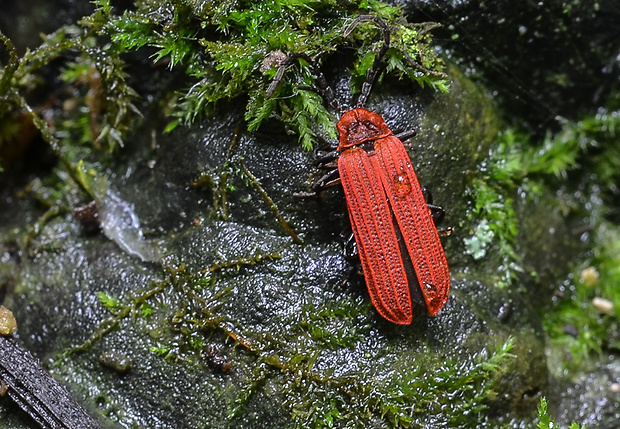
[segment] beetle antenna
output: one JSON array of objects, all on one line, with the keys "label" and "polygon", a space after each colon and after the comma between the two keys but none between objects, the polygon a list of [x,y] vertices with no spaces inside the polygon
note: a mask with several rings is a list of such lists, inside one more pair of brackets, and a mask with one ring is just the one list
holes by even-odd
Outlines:
[{"label": "beetle antenna", "polygon": [[282,63],[266,92],[266,99],[270,98],[274,93],[278,85],[282,79],[287,69],[298,59],[302,59],[308,63],[312,68],[316,83],[316,87],[302,87],[305,89],[313,90],[321,96],[325,101],[328,104],[339,113],[342,113],[342,109],[326,79],[314,60],[308,55],[304,53],[291,53]]},{"label": "beetle antenna", "polygon": [[390,41],[390,33],[387,24],[381,19],[375,16],[369,15],[361,15],[352,22],[344,31],[344,37],[348,37],[349,35],[360,22],[367,21],[372,21],[381,29],[383,37],[383,43],[379,51],[375,57],[372,67],[368,69],[365,81],[362,86],[361,92],[358,98],[357,105],[356,107],[363,107],[366,103],[375,80],[385,67],[383,59],[389,49]]}]

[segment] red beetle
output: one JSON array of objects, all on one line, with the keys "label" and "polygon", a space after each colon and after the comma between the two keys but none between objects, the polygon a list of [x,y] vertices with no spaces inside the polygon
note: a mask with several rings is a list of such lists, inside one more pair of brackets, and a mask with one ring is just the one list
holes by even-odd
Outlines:
[{"label": "red beetle", "polygon": [[[382,66],[382,59],[389,47],[389,33],[385,22],[373,16],[360,16],[345,31],[346,37],[360,21],[373,21],[383,29],[384,43],[367,75],[356,107],[344,113],[338,122],[339,144],[335,152],[324,159],[336,162],[363,271],[372,302],[381,316],[395,324],[411,324],[413,315],[412,302],[425,306],[430,315],[435,315],[447,301],[450,287],[450,275],[447,260],[432,216],[431,205],[427,203],[403,143],[389,128],[381,116],[362,107]],[[293,54],[284,61],[267,93],[270,97],[288,65],[296,58],[302,58],[314,66],[312,61],[306,54]],[[323,75],[315,68],[319,93],[333,105],[337,105]],[[332,182],[336,170],[328,174],[313,187],[316,194]]]}]

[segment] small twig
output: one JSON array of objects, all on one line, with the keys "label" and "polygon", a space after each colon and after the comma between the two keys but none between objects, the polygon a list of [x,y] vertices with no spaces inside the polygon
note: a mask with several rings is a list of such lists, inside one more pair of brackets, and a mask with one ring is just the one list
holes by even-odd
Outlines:
[{"label": "small twig", "polygon": [[93,429],[101,427],[73,398],[67,390],[46,371],[40,361],[34,358],[31,353],[13,338],[0,336],[0,383],[4,388],[6,394],[11,398],[35,421],[44,429]]},{"label": "small twig", "polygon": [[233,137],[227,149],[224,162],[221,165],[217,173],[217,178],[218,182],[217,184],[218,190],[217,194],[219,197],[220,201],[216,201],[215,194],[213,199],[214,205],[214,212],[218,213],[224,220],[228,219],[227,190],[227,184],[229,171],[226,167],[234,155],[239,141],[240,133],[240,127],[238,124],[235,128]]},{"label": "small twig", "polygon": [[298,244],[302,244],[303,240],[296,234],[280,213],[277,206],[262,186],[259,181],[245,166],[241,158],[236,158],[235,163],[240,169],[243,174],[248,178],[267,204],[279,223],[292,238],[294,243]]}]

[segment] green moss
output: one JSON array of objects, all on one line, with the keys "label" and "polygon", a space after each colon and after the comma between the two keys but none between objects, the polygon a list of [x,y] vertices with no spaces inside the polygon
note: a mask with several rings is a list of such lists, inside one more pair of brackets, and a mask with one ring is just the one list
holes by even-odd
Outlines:
[{"label": "green moss", "polygon": [[[424,427],[431,422],[437,426],[456,427],[472,427],[485,423],[483,412],[487,407],[485,403],[493,394],[489,384],[493,374],[497,373],[511,357],[509,352],[511,345],[510,340],[489,356],[475,361],[427,359],[405,355],[379,372],[369,367],[352,377],[315,376],[286,383],[288,401],[292,409],[292,416],[296,427],[338,427],[345,422],[356,427],[367,427],[378,418],[390,427]],[[302,408],[299,404],[308,404]]]},{"label": "green moss", "polygon": [[[480,167],[481,174],[472,179],[470,193],[473,206],[469,214],[470,220],[477,224],[473,235],[465,240],[467,252],[478,260],[485,256],[490,245],[498,246],[502,265],[507,268],[505,276],[496,283],[500,286],[510,284],[516,279],[519,272],[523,271],[521,258],[518,253],[516,240],[520,232],[515,200],[516,194],[525,195],[525,202],[534,202],[546,186],[557,183],[558,179],[564,179],[584,161],[589,164],[599,138],[607,139],[612,137],[615,126],[614,120],[615,114],[611,113],[597,118],[591,118],[578,123],[567,123],[563,130],[556,135],[545,138],[541,146],[534,145],[526,135],[510,129],[501,134],[490,156]],[[602,162],[597,167],[603,174],[602,180],[611,186],[619,159],[618,150],[610,145],[606,145],[607,156],[595,157]]]},{"label": "green moss", "polygon": [[84,51],[72,61],[68,63],[61,73],[60,79],[75,88],[79,93],[68,105],[63,123],[63,131],[72,143],[91,144],[97,149],[103,149],[109,152],[114,151],[116,147],[123,145],[123,137],[127,134],[134,119],[141,115],[134,103],[138,94],[126,83],[127,75],[124,62],[117,56],[96,45],[96,40],[92,37],[83,39]]},{"label": "green moss", "polygon": [[265,90],[273,78],[279,62],[277,53],[306,53],[320,62],[347,43],[362,47],[353,72],[357,86],[372,63],[375,46],[367,43],[376,31],[370,26],[354,33],[346,42],[342,35],[345,24],[353,17],[362,13],[373,13],[391,23],[393,44],[387,57],[389,72],[408,77],[423,86],[429,85],[446,90],[445,78],[440,72],[442,65],[430,46],[429,25],[405,25],[400,9],[379,2],[355,1],[282,0],[278,1],[249,1],[245,2],[227,1],[214,3],[172,1],[159,4],[139,1],[137,10],[114,16],[106,1],[99,2],[101,14],[109,18],[105,24],[100,17],[89,21],[108,34],[118,52],[150,46],[159,49],[153,56],[155,61],[166,60],[170,67],[181,67],[196,81],[182,97],[175,114],[187,123],[211,112],[217,102],[243,95],[248,97],[246,117],[250,131],[257,129],[264,120],[275,113],[298,133],[304,147],[311,148],[317,129],[335,137],[334,119],[326,110],[321,99],[314,92],[302,90],[300,86],[314,86],[314,76],[308,64],[302,62],[300,70],[284,82],[274,98],[265,101]]},{"label": "green moss", "polygon": [[[290,319],[271,321],[269,331],[247,329],[237,320],[228,320],[223,309],[231,298],[235,277],[244,274],[236,268],[238,260],[214,265],[212,270],[207,269],[194,271],[183,265],[169,265],[167,280],[134,298],[113,298],[100,293],[102,304],[112,310],[112,314],[84,344],[69,353],[84,351],[121,325],[122,319],[140,314],[145,303],[154,310],[149,317],[161,317],[157,313],[172,314],[168,322],[151,332],[154,342],[149,351],[169,360],[194,366],[204,361],[204,354],[208,344],[224,347],[232,341],[236,344],[233,361],[241,381],[227,393],[230,425],[241,418],[255,396],[263,398],[266,390],[276,388],[283,401],[281,405],[289,412],[293,426],[302,428],[335,427],[368,427],[378,424],[388,427],[423,427],[429,424],[448,427],[487,427],[489,422],[485,412],[498,393],[494,391],[495,382],[511,369],[513,340],[498,339],[497,348],[448,358],[438,355],[434,348],[422,344],[415,350],[400,348],[393,341],[389,347],[382,338],[376,338],[380,345],[367,340],[378,335],[359,300],[326,304],[318,307],[307,304],[300,313],[291,314]],[[261,259],[242,265],[249,270]],[[176,291],[173,295],[160,295],[171,287]],[[351,356],[351,361],[338,359],[338,355]],[[174,309],[168,306],[172,301],[176,303]],[[323,360],[325,356],[331,356],[327,362]],[[353,362],[356,368],[348,367]]]},{"label": "green moss", "polygon": [[297,335],[308,335],[312,342],[317,345],[317,353],[324,348],[329,348],[333,349],[353,347],[356,343],[364,338],[368,333],[370,329],[370,325],[362,326],[358,326],[347,323],[342,323],[343,319],[350,321],[361,314],[365,309],[360,303],[353,300],[339,301],[337,305],[331,305],[331,303],[323,307],[317,308],[313,306],[306,306],[298,324],[292,327],[293,332],[297,332]]},{"label": "green moss", "polygon": [[[145,315],[144,310],[145,306],[150,307],[147,301],[162,292],[166,283],[160,282],[135,295],[128,297],[116,297],[101,291],[96,293],[101,303],[109,312],[110,316],[102,321],[86,341],[79,345],[66,350],[56,359],[55,364],[59,365],[66,359],[73,354],[83,352],[89,350],[111,332],[119,328],[122,321],[129,316]],[[153,312],[147,311],[148,316]]]},{"label": "green moss", "polygon": [[521,222],[517,216],[517,193],[524,197],[519,203],[536,203],[538,197],[547,189],[557,189],[558,198],[555,203],[565,216],[584,218],[582,227],[590,231],[587,238],[592,254],[587,258],[574,261],[574,272],[561,289],[563,297],[555,299],[555,308],[543,321],[556,346],[570,353],[573,359],[563,363],[576,370],[592,355],[619,348],[620,293],[617,287],[620,277],[620,230],[607,216],[617,216],[612,204],[616,198],[620,167],[620,152],[616,139],[620,118],[617,111],[602,111],[596,115],[575,123],[568,123],[555,135],[548,135],[540,145],[534,145],[526,135],[510,130],[503,133],[490,157],[479,169],[483,174],[472,181],[471,193],[473,206],[469,216],[477,225],[472,236],[466,240],[467,251],[474,257],[482,258],[493,245],[499,248],[502,266],[509,268],[497,284],[504,285],[512,283],[523,269],[518,240],[519,234],[528,233],[519,230]]},{"label": "green moss", "polygon": [[292,239],[294,243],[299,244],[303,242],[280,213],[280,212],[276,204],[266,191],[262,186],[259,180],[245,165],[242,158],[238,158],[233,162],[246,180],[246,184],[256,189],[263,200],[271,211],[281,227]]},{"label": "green moss", "polygon": [[501,287],[513,281],[519,269],[520,259],[515,248],[519,221],[516,216],[513,194],[517,187],[521,185],[526,174],[524,147],[527,142],[524,136],[518,135],[509,130],[501,135],[498,143],[493,150],[490,159],[484,161],[484,165],[480,169],[481,174],[472,179],[470,193],[473,205],[472,209],[469,213],[470,220],[477,223],[472,236],[465,239],[466,251],[476,259],[480,259],[486,256],[488,247],[492,244],[497,246],[503,259],[501,263],[506,267],[512,268],[505,271],[506,275],[495,283]]},{"label": "green moss", "polygon": [[111,311],[117,310],[120,306],[120,302],[118,298],[107,294],[104,292],[98,292],[97,296],[102,304]]},{"label": "green moss", "polygon": [[[548,414],[547,403],[546,399],[542,396],[538,410],[538,417],[539,421],[537,424],[537,429],[553,429],[558,427],[558,426],[554,419]],[[570,429],[579,429],[580,427],[578,423],[574,422],[570,424]],[[582,427],[585,429],[585,426]]]},{"label": "green moss", "polygon": [[[340,427],[344,424],[353,427],[366,427],[379,420],[389,427],[419,427],[430,421],[449,427],[481,425],[487,420],[483,412],[496,394],[493,390],[493,381],[510,367],[512,340],[501,343],[497,349],[469,358],[441,359],[429,347],[418,352],[390,353],[390,360],[381,359],[380,350],[369,349],[365,359],[357,360],[358,371],[345,370],[340,376],[334,374],[338,365],[334,363],[327,368],[317,365],[317,359],[328,350],[346,353],[365,343],[372,326],[366,322],[358,302],[344,303],[317,308],[310,305],[304,307],[304,311],[293,316],[298,322],[283,321],[282,330],[275,327],[267,333],[244,331],[221,319],[214,331],[202,322],[217,320],[218,310],[214,300],[213,313],[203,311],[202,318],[196,313],[175,317],[176,328],[188,339],[195,336],[217,338],[216,331],[223,332],[241,346],[250,362],[251,373],[230,404],[228,416],[232,422],[241,417],[250,400],[268,384],[276,383],[284,399],[284,407],[289,410],[295,428]],[[165,348],[167,358],[176,353],[185,353],[177,346]],[[186,308],[196,308],[196,295],[187,294],[191,303]],[[196,351],[204,344],[199,341],[187,341]]]},{"label": "green moss", "polygon": [[215,264],[209,268],[209,272],[216,272],[228,268],[234,268],[238,271],[244,266],[252,266],[264,260],[272,260],[280,258],[280,255],[276,254],[266,254],[259,253],[246,257],[239,258],[232,260],[223,261]]},{"label": "green moss", "polygon": [[[76,26],[67,26],[44,38],[42,45],[17,59],[14,49],[7,38],[2,36],[8,51],[12,53],[10,62],[3,70],[1,83],[4,87],[6,96],[0,99],[0,117],[10,112],[22,110],[28,113],[36,126],[62,160],[72,151],[71,145],[86,141],[111,152],[118,144],[122,144],[122,138],[127,132],[133,115],[138,113],[133,103],[136,94],[126,83],[127,76],[124,70],[124,63],[116,53],[97,45],[98,41],[90,31],[85,28]],[[44,82],[35,75],[43,68],[67,53],[76,59],[68,62],[59,77],[68,84],[76,85],[81,94],[71,100],[71,105],[75,107],[66,113],[65,118],[55,118],[61,125],[56,133],[63,136],[63,146],[26,100],[33,91]],[[74,139],[64,139],[70,135],[75,135]]]},{"label": "green moss", "polygon": [[562,368],[578,371],[597,357],[605,353],[614,352],[620,348],[620,291],[617,286],[620,281],[620,231],[617,226],[603,220],[593,232],[593,255],[577,266],[568,287],[563,290],[565,294],[562,298],[557,299],[555,309],[545,321],[545,326],[554,343],[557,353],[570,354],[571,359],[563,359]]}]

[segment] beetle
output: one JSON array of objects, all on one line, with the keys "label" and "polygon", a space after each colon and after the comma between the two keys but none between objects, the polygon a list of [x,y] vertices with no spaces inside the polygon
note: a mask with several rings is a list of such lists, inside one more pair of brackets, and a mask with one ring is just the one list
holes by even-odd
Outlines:
[{"label": "beetle", "polygon": [[[391,322],[403,325],[410,324],[413,319],[413,304],[425,306],[429,314],[434,316],[447,301],[450,287],[450,274],[448,265],[432,213],[444,210],[425,201],[425,193],[419,183],[408,154],[401,139],[413,136],[413,132],[395,135],[380,115],[364,108],[374,82],[384,68],[383,59],[389,48],[390,37],[387,25],[378,17],[363,15],[354,20],[344,32],[346,38],[361,21],[372,21],[382,29],[383,44],[367,74],[356,106],[342,114],[338,123],[339,143],[336,150],[322,157],[318,164],[324,167],[336,166],[312,187],[313,193],[301,196],[315,195],[339,181],[343,188],[354,237],[371,301],[380,315]],[[317,83],[316,91],[337,110],[341,109],[323,75],[309,56],[296,52],[283,61],[267,92],[267,98],[272,95],[288,66],[301,57],[313,67]]]}]

